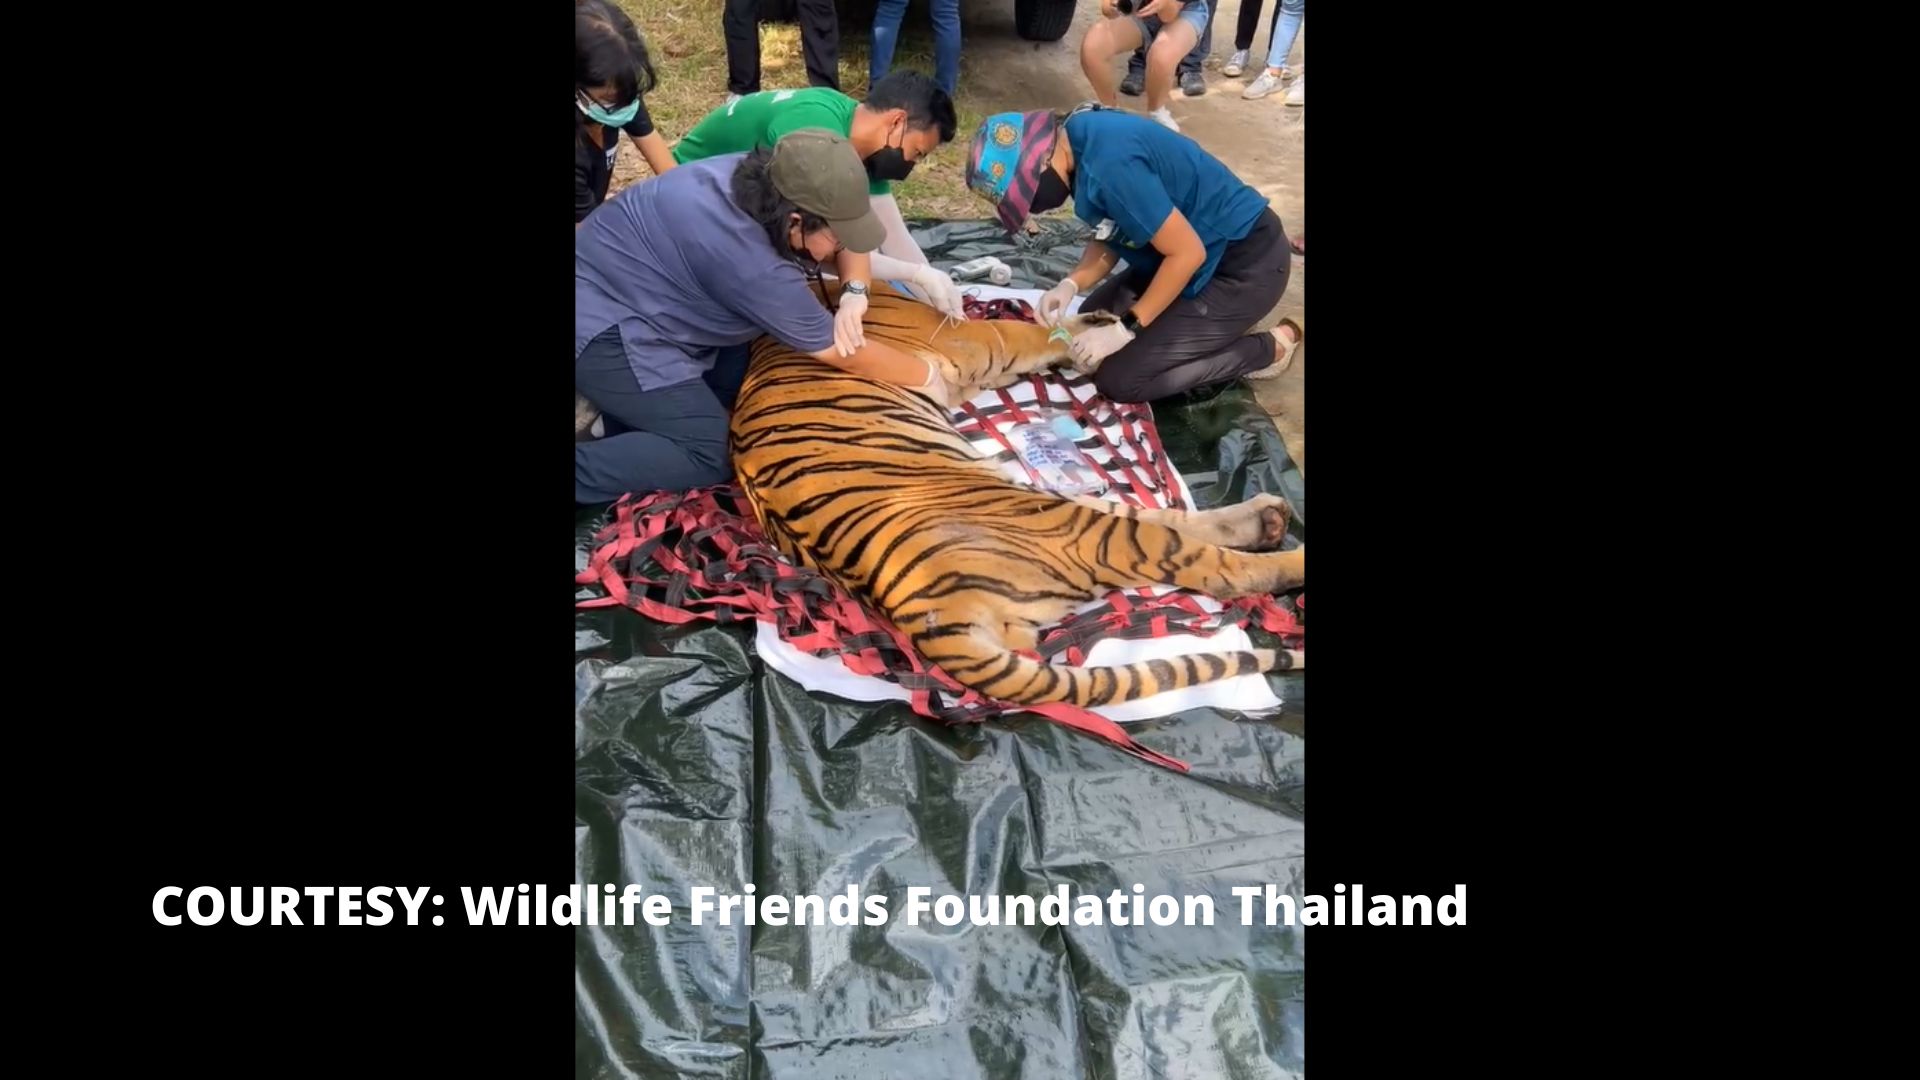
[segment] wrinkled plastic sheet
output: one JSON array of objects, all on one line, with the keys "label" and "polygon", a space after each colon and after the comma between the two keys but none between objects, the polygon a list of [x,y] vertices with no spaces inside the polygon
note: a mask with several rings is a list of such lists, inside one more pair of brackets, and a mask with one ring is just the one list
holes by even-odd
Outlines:
[{"label": "wrinkled plastic sheet", "polygon": [[[903,703],[861,703],[811,694],[759,662],[748,626],[663,625],[618,608],[576,612],[576,879],[674,897],[670,926],[581,927],[576,934],[576,1077],[1027,1079],[1032,1078],[1272,1078],[1304,1075],[1304,948],[1297,929],[1240,925],[1233,887],[1273,884],[1298,896],[1304,891],[1304,674],[1269,674],[1283,711],[1260,719],[1203,708],[1128,726],[1137,739],[1192,766],[1186,775],[1148,765],[1103,742],[1029,715],[949,728],[917,716]],[[1285,493],[1305,515],[1299,477],[1271,423],[1243,387],[1154,405],[1164,444],[1205,507],[1269,492]],[[910,886],[958,896],[1047,895],[1064,882],[1074,895],[1132,891],[1213,897],[1215,926],[906,926],[903,915]],[[889,919],[882,927],[690,926],[685,899],[699,885],[737,896],[751,883],[759,895],[886,894]],[[989,253],[1014,262],[988,224],[952,223],[921,231],[923,247],[942,265]],[[1073,265],[1080,246],[1070,234],[1049,250],[1021,254],[1042,275]],[[576,571],[585,566],[602,513],[576,513]]]}]

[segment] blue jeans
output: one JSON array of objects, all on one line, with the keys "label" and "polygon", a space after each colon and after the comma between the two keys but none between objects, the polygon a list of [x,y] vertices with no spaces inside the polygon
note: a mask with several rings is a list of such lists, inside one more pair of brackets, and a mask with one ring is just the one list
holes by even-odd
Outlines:
[{"label": "blue jeans", "polygon": [[[1189,73],[1197,73],[1202,71],[1205,58],[1212,52],[1211,23],[1210,18],[1199,36],[1194,47],[1177,65],[1177,74],[1183,77]],[[1144,78],[1147,60],[1147,44],[1143,43],[1133,54],[1129,62],[1129,77],[1138,76]]]},{"label": "blue jeans", "polygon": [[[1210,10],[1206,0],[1194,0],[1186,4],[1175,21],[1185,21],[1193,26],[1197,37],[1206,33],[1210,19]],[[1142,48],[1149,48],[1157,38],[1158,33],[1168,25],[1157,16],[1144,17],[1137,15],[1128,16],[1140,32],[1142,39]],[[1304,4],[1304,0],[1297,1]]]},{"label": "blue jeans", "polygon": [[1280,0],[1270,38],[1270,49],[1266,65],[1273,69],[1283,69],[1304,20],[1304,0]]},{"label": "blue jeans", "polygon": [[[959,17],[959,0],[927,0],[935,36],[935,82],[951,97],[956,95],[961,43],[961,29]],[[871,37],[870,82],[877,82],[889,72],[901,24],[908,6],[908,0],[879,0]]]}]

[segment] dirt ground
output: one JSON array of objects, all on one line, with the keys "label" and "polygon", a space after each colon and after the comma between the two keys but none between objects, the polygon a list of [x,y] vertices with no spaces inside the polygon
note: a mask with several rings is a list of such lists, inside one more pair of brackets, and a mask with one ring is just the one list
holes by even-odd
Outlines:
[{"label": "dirt ground", "polygon": [[[986,206],[963,187],[964,144],[978,118],[998,111],[1066,105],[1092,97],[1079,61],[1079,43],[1088,27],[1100,18],[1097,3],[1081,2],[1071,30],[1057,43],[1036,43],[1020,39],[1013,28],[1013,0],[968,0],[962,6],[963,37],[959,105],[964,130],[932,169],[924,169],[899,194],[906,216],[985,218]],[[1182,130],[1269,198],[1291,235],[1303,234],[1305,219],[1304,174],[1305,108],[1287,108],[1280,93],[1254,102],[1240,98],[1241,89],[1261,70],[1277,0],[1265,0],[1253,48],[1254,64],[1243,78],[1226,78],[1219,70],[1231,53],[1240,0],[1218,0],[1206,70],[1207,94],[1191,98],[1174,91],[1169,108]],[[725,98],[724,65],[714,54],[719,45],[717,18],[690,15],[700,0],[683,7],[658,0],[623,0],[645,32],[662,42],[663,81],[673,80],[673,92],[692,92],[685,104],[648,101],[667,140],[676,140],[704,109],[718,106]],[[1297,465],[1305,472],[1304,386],[1307,348],[1301,346],[1291,370],[1279,379],[1253,382],[1259,400],[1273,416]],[[797,57],[798,28],[771,24],[763,28],[763,76],[766,87],[806,85]],[[930,37],[923,3],[909,7],[895,63],[932,72]],[[842,24],[842,88],[858,96],[866,87],[866,27]],[[1296,257],[1283,308],[1305,327],[1305,258]],[[647,173],[631,143],[624,140],[616,189]],[[1291,53],[1290,66],[1303,73],[1306,33],[1303,27]],[[1144,112],[1144,97],[1120,96],[1120,107]],[[1116,79],[1124,73],[1124,57],[1113,62]],[[675,79],[675,65],[689,77]]]}]

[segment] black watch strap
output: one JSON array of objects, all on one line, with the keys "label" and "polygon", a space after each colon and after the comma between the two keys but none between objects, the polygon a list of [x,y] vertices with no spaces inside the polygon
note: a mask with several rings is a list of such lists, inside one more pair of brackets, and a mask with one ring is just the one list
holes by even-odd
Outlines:
[{"label": "black watch strap", "polygon": [[1141,329],[1141,325],[1133,312],[1130,309],[1121,319],[1121,325],[1130,332],[1137,335]]}]

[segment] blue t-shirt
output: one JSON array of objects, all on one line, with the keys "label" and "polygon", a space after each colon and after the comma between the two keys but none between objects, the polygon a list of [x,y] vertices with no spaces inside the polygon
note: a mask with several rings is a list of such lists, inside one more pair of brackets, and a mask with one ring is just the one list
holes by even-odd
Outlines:
[{"label": "blue t-shirt", "polygon": [[1176,208],[1182,213],[1206,247],[1207,258],[1181,295],[1192,299],[1208,284],[1228,244],[1248,236],[1269,204],[1267,199],[1190,139],[1146,117],[1115,110],[1094,110],[1073,115],[1064,124],[1074,156],[1073,204],[1076,215],[1098,231],[1103,222],[1112,221],[1113,234],[1102,239],[1132,265],[1152,274],[1164,258],[1150,243]]},{"label": "blue t-shirt", "polygon": [[728,190],[732,173],[744,156],[736,153],[685,164],[627,190],[595,210],[576,231],[576,359],[588,343],[611,326],[619,326],[631,371],[643,391],[694,380],[713,367],[720,347],[749,343],[765,333],[790,346],[812,354],[833,344],[833,321],[798,265],[776,253],[764,228],[735,205]]}]

